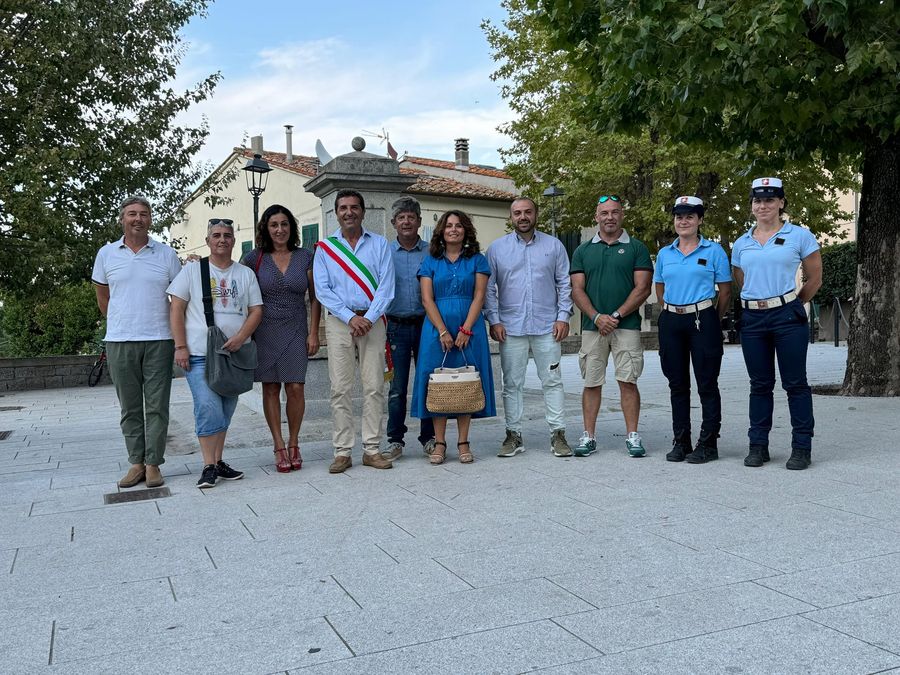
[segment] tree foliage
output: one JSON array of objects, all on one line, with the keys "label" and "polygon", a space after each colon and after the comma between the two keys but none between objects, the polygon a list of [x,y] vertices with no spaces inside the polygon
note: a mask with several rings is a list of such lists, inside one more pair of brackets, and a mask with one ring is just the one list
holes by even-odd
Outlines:
[{"label": "tree foliage", "polygon": [[206,127],[179,126],[175,119],[190,105],[209,97],[220,75],[214,73],[187,91],[176,91],[172,84],[184,49],[178,32],[194,16],[205,12],[207,0],[0,0],[0,288],[5,296],[50,293],[63,284],[89,278],[93,257],[101,245],[122,235],[117,222],[117,205],[126,194],[144,193],[154,205],[154,220],[158,232],[170,224],[186,192],[199,180],[198,168],[190,162],[207,135]]},{"label": "tree foliage", "polygon": [[[606,117],[588,117],[583,107],[592,90],[591,82],[571,63],[569,53],[557,47],[545,17],[527,0],[504,0],[508,15],[502,28],[487,22],[482,25],[499,66],[493,76],[517,117],[501,128],[515,143],[502,151],[507,169],[525,193],[539,196],[551,181],[566,189],[562,222],[563,229],[590,227],[598,192],[622,194],[629,206],[627,226],[653,249],[670,241],[673,235],[669,209],[676,196],[689,193],[702,197],[707,205],[704,233],[722,239],[726,246],[746,229],[749,214],[748,196],[751,173],[775,170],[767,152],[746,156],[737,148],[712,150],[708,143],[678,143],[648,119],[623,128],[606,122]],[[809,225],[815,232],[836,235],[837,225],[850,217],[837,206],[837,193],[855,187],[855,173],[846,165],[838,165],[833,172],[823,172],[820,157],[778,167],[791,188],[791,219]],[[549,208],[542,213],[546,224]]]},{"label": "tree foliage", "polygon": [[[596,131],[637,130],[647,125],[677,142],[706,145],[713,152],[735,152],[755,162],[753,173],[781,172],[793,163],[821,157],[826,168],[836,171],[849,164],[859,168],[862,176],[858,232],[859,260],[844,393],[859,395],[900,395],[900,210],[900,16],[894,1],[800,0],[762,3],[748,0],[528,0],[547,32],[551,46],[564,52],[566,67],[582,85],[574,115]],[[798,196],[788,183],[789,196]]]}]

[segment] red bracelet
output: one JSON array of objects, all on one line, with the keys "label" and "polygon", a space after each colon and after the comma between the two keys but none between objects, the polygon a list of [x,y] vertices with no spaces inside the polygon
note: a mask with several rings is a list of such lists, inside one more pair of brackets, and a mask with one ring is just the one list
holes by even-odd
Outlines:
[{"label": "red bracelet", "polygon": [[473,332],[467,329],[463,326],[459,326],[459,331],[463,334],[470,337],[473,336]]}]

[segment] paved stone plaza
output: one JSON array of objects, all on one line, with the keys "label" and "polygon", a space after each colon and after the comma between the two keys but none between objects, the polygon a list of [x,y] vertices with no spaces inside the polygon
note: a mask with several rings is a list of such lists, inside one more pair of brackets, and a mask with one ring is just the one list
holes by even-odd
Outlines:
[{"label": "paved stone plaza", "polygon": [[[536,670],[555,673],[873,673],[900,668],[900,409],[897,400],[815,396],[817,432],[810,471],[787,472],[789,433],[784,395],[778,390],[771,463],[760,469],[744,468],[748,382],[739,347],[727,347],[721,382],[726,422],[718,461],[703,466],[667,463],[670,429],[667,392],[655,352],[648,352],[644,378],[642,426],[648,458],[627,458],[617,392],[608,388],[600,419],[599,452],[588,458],[557,459],[550,454],[535,375],[530,373],[524,455],[505,460],[494,456],[503,434],[502,417],[473,423],[474,465],[457,464],[452,436],[447,464],[434,468],[413,446],[390,472],[361,467],[357,447],[350,472],[329,476],[330,434],[328,419],[307,419],[302,436],[304,467],[300,473],[276,474],[264,419],[240,405],[224,458],[247,473],[246,479],[203,492],[194,487],[201,465],[193,434],[190,395],[183,379],[173,386],[172,452],[163,468],[171,497],[104,506],[127,465],[112,387],[26,392],[0,397],[0,461],[0,673],[518,673]],[[810,378],[814,384],[841,381],[846,349],[820,344],[810,348]],[[565,356],[570,443],[580,435],[580,383],[575,356]]]}]

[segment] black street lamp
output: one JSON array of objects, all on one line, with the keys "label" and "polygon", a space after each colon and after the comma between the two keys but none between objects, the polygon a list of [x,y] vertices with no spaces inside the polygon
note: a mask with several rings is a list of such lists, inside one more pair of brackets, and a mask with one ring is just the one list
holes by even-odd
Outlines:
[{"label": "black street lamp", "polygon": [[245,173],[247,188],[253,197],[253,208],[254,214],[253,223],[254,231],[259,218],[258,211],[259,196],[265,191],[267,182],[267,174],[272,170],[268,163],[262,159],[261,154],[254,154],[253,158],[247,161],[246,165],[242,169]]},{"label": "black street lamp", "polygon": [[555,183],[551,183],[550,187],[548,188],[542,193],[544,197],[551,197],[551,223],[552,235],[556,238],[556,229],[557,225],[555,201],[557,197],[562,197],[566,194],[562,189],[558,188]]}]

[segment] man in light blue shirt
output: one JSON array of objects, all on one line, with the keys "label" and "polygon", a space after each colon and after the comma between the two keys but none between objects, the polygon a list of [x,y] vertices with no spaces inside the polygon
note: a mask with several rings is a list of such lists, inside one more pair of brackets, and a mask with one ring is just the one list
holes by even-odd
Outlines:
[{"label": "man in light blue shirt", "polygon": [[386,330],[383,316],[394,297],[395,281],[390,246],[385,238],[362,228],[365,209],[363,195],[353,190],[339,190],[335,200],[335,213],[341,228],[332,236],[317,243],[313,274],[317,298],[327,310],[326,328],[333,428],[334,461],[329,468],[330,473],[341,473],[352,467],[351,452],[355,442],[354,422],[352,414],[352,392],[358,360],[363,400],[362,423],[363,465],[387,470],[393,465],[380,454],[384,400],[384,385]]},{"label": "man in light blue shirt", "polygon": [[573,455],[565,437],[564,390],[560,371],[561,341],[568,335],[572,306],[568,256],[562,243],[554,237],[536,230],[538,210],[533,200],[522,196],[512,203],[510,209],[513,232],[495,241],[488,250],[487,257],[492,273],[488,283],[484,312],[490,326],[490,334],[500,345],[506,436],[498,455],[502,457],[511,457],[525,451],[522,436],[523,397],[524,382],[530,350],[533,355],[544,395],[545,416],[551,432],[551,450],[556,457],[567,457]]},{"label": "man in light blue shirt", "polygon": [[[419,346],[425,313],[421,298],[421,291],[418,275],[419,267],[428,252],[428,245],[418,234],[421,223],[421,208],[416,198],[405,196],[393,202],[391,222],[397,233],[397,239],[390,244],[395,274],[395,296],[387,311],[387,337],[390,345],[394,368],[394,376],[391,382],[388,400],[388,418],[387,425],[388,449],[384,456],[392,461],[402,456],[404,446],[404,436],[408,429],[406,425],[408,387],[411,362],[418,363]],[[419,439],[427,455],[434,447],[434,428],[432,418],[428,417],[421,419]]]}]

